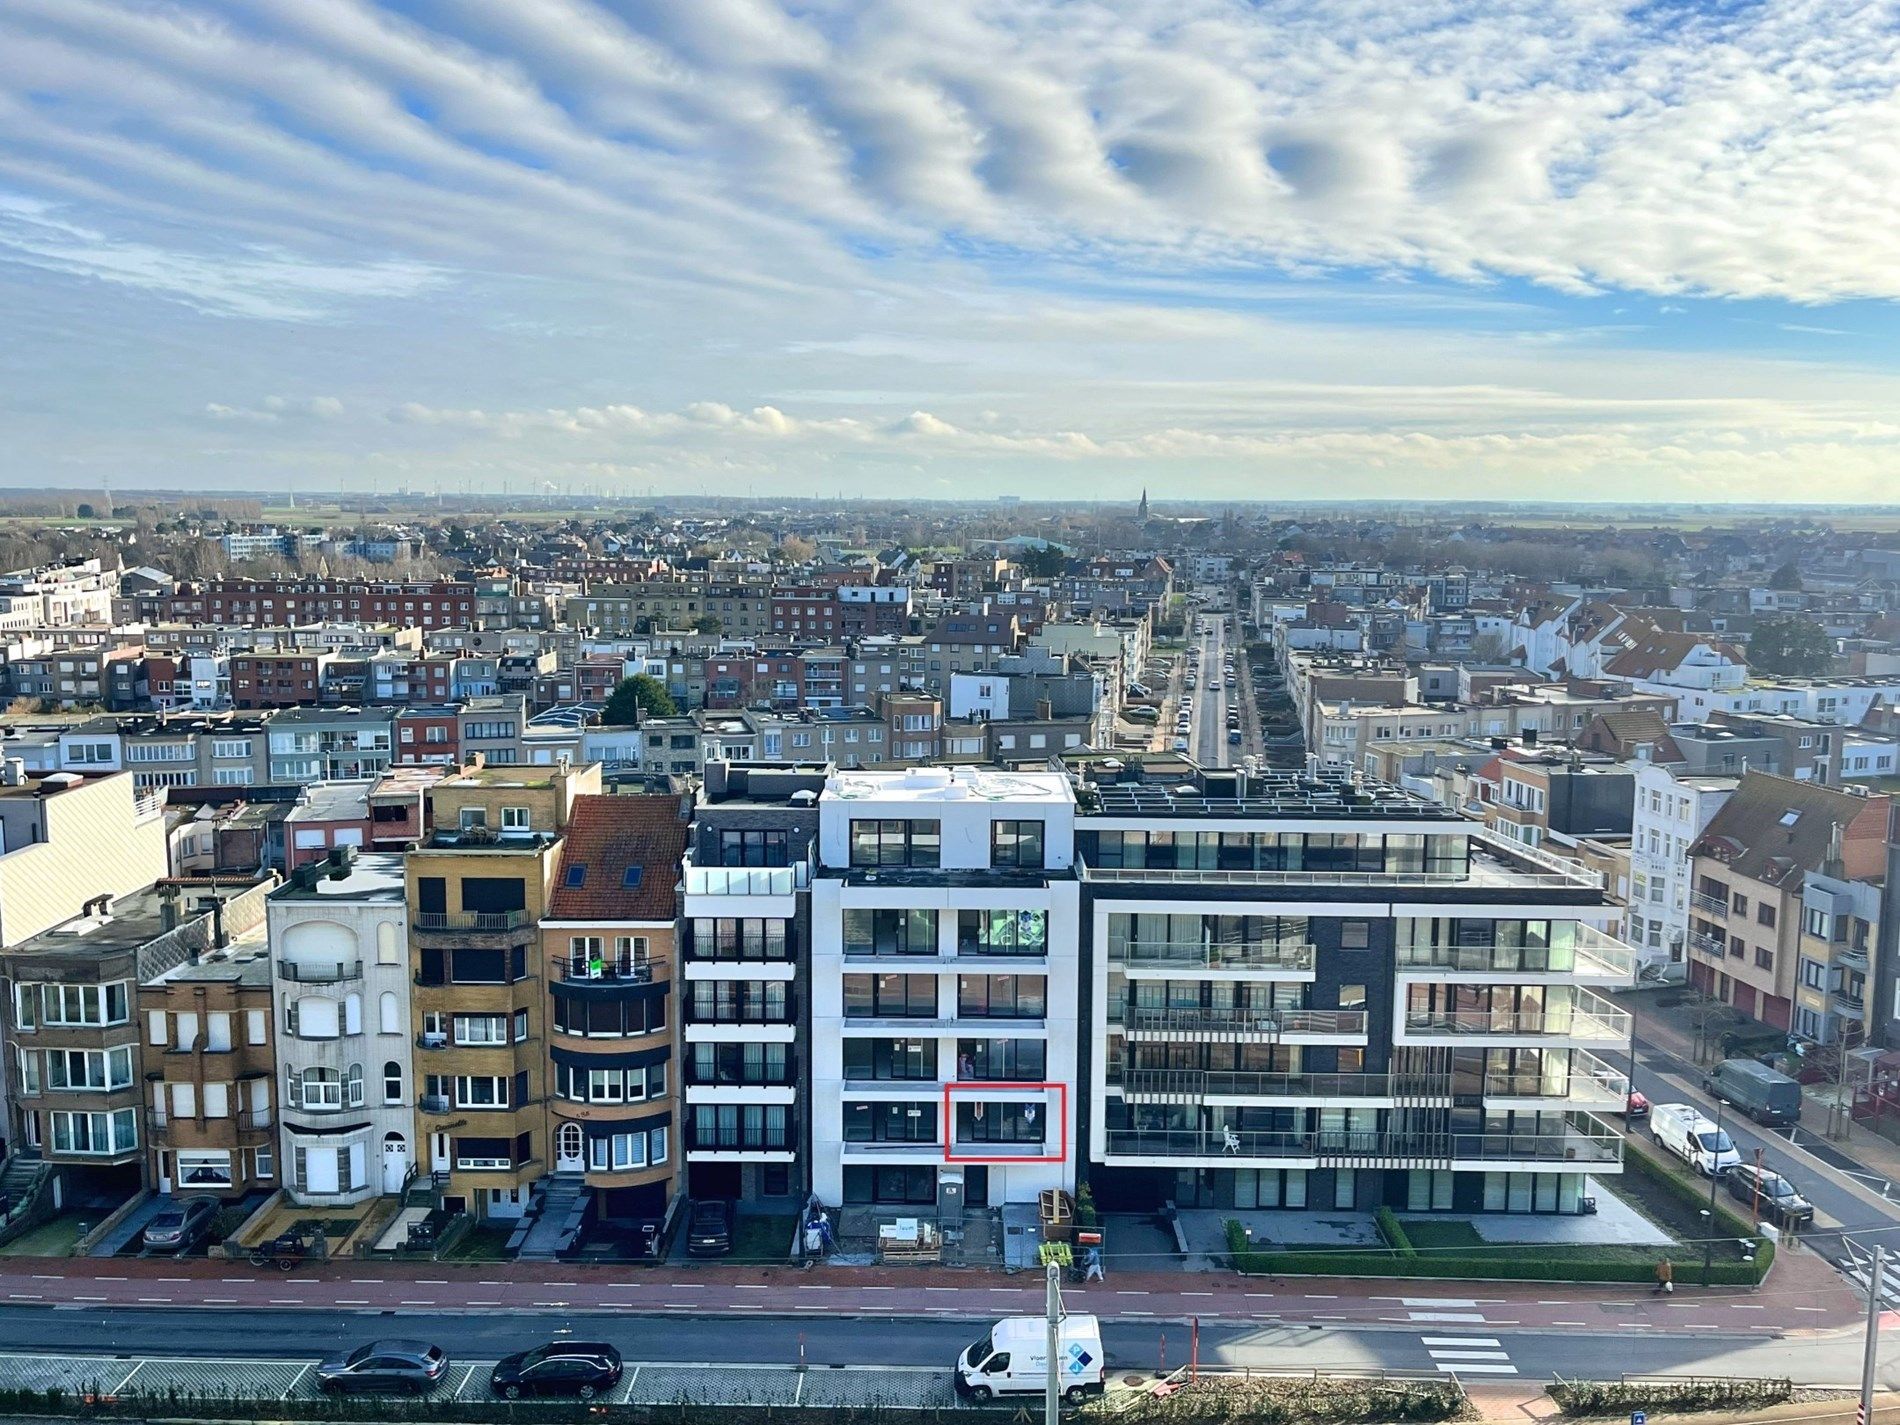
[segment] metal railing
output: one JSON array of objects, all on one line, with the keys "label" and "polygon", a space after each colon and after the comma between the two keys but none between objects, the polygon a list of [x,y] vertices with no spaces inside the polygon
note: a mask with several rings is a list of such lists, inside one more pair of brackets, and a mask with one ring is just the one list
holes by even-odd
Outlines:
[{"label": "metal railing", "polygon": [[1535,1074],[1492,1072],[1484,1076],[1484,1095],[1494,1097],[1532,1097],[1554,1099],[1577,1098],[1579,1087],[1596,1102],[1611,1103],[1620,1108],[1627,1101],[1629,1082],[1627,1074],[1587,1051],[1573,1051],[1568,1073],[1551,1077]]},{"label": "metal railing", "polygon": [[1367,1033],[1367,1012],[1360,1010],[1301,1009],[1135,1008],[1126,1011],[1124,1026],[1129,1035],[1201,1034],[1255,1038],[1292,1034],[1363,1035]]},{"label": "metal railing", "polygon": [[363,962],[359,960],[344,962],[308,963],[281,960],[276,963],[276,972],[279,979],[300,983],[333,983],[357,980],[363,978]]},{"label": "metal railing", "polygon": [[808,862],[800,861],[785,867],[701,867],[686,859],[683,865],[685,895],[752,896],[767,895],[788,896],[810,887],[810,867]]},{"label": "metal railing", "polygon": [[1690,907],[1707,915],[1726,919],[1730,912],[1730,902],[1726,895],[1719,896],[1695,890],[1689,897]]},{"label": "metal railing", "polygon": [[526,910],[509,911],[413,912],[412,919],[414,928],[423,932],[464,931],[489,932],[517,930],[530,926],[532,922]]},{"label": "metal railing", "polygon": [[562,981],[645,985],[664,982],[667,978],[667,963],[664,957],[640,957],[623,956],[598,958],[586,957],[556,957],[554,968]]},{"label": "metal railing", "polygon": [[796,1023],[798,1006],[796,994],[787,993],[781,1003],[775,1004],[763,999],[745,999],[734,1002],[703,1004],[690,999],[685,1003],[685,1021],[694,1024],[761,1024],[784,1025]]},{"label": "metal railing", "polygon": [[1727,948],[1727,938],[1721,935],[1692,930],[1687,937],[1691,948],[1705,954],[1716,957],[1725,956]]},{"label": "metal railing", "polygon": [[1200,1099],[1215,1097],[1293,1098],[1297,1099],[1394,1097],[1450,1099],[1451,1091],[1449,1077],[1376,1073],[1300,1073],[1180,1069],[1124,1069],[1107,1077],[1109,1088],[1120,1087],[1125,1100],[1151,1100]]},{"label": "metal railing", "polygon": [[1193,942],[1130,940],[1110,944],[1109,962],[1132,966],[1153,965],[1210,968],[1312,971],[1315,961],[1315,947],[1310,944],[1272,941],[1240,942]]},{"label": "metal railing", "polygon": [[788,1055],[784,1067],[759,1065],[727,1069],[716,1066],[709,1072],[701,1072],[690,1058],[683,1068],[684,1082],[687,1087],[795,1087],[799,1081],[797,1063]]},{"label": "metal railing", "polygon": [[794,1151],[796,1136],[789,1124],[783,1133],[761,1131],[750,1132],[740,1128],[702,1131],[694,1124],[688,1123],[685,1143],[688,1151],[754,1151],[787,1152]]},{"label": "metal railing", "polygon": [[1290,1132],[1217,1128],[1203,1130],[1107,1130],[1106,1152],[1126,1156],[1319,1159],[1347,1158],[1369,1163],[1384,1160],[1418,1161],[1569,1162],[1603,1165],[1621,1162],[1624,1138],[1616,1131],[1574,1128],[1528,1133],[1465,1133],[1350,1131]]}]

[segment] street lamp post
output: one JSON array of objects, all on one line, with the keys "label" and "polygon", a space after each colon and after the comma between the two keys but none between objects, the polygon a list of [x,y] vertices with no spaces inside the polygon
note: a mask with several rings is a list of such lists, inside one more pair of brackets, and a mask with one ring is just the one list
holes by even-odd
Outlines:
[{"label": "street lamp post", "polygon": [[1705,1233],[1705,1259],[1702,1285],[1706,1288],[1709,1284],[1712,1270],[1716,1192],[1720,1176],[1720,1144],[1722,1137],[1725,1102],[1717,1096],[1717,1113],[1715,1122],[1716,1146],[1711,1148],[1709,1176],[1710,1180],[1709,1206],[1703,1215],[1707,1218]]}]

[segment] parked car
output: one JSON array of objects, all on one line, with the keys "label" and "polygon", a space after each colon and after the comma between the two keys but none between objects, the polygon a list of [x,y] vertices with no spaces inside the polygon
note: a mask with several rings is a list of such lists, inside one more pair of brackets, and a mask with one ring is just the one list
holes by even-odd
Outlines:
[{"label": "parked car", "polygon": [[692,1203],[687,1230],[687,1249],[690,1256],[717,1256],[729,1254],[732,1248],[732,1204],[724,1199],[698,1199]]},{"label": "parked car", "polygon": [[491,1374],[491,1389],[508,1400],[532,1395],[569,1396],[590,1399],[610,1391],[623,1378],[623,1357],[612,1345],[562,1340],[509,1356],[497,1363]]},{"label": "parked car", "polygon": [[1679,1157],[1704,1176],[1720,1176],[1740,1164],[1740,1157],[1727,1133],[1688,1103],[1655,1105],[1650,1118],[1652,1136],[1661,1147]]},{"label": "parked car", "polygon": [[219,1210],[219,1201],[213,1196],[195,1195],[181,1199],[161,1209],[142,1229],[141,1243],[145,1251],[183,1253],[198,1245],[209,1233]]},{"label": "parked car", "polygon": [[1786,1178],[1775,1172],[1744,1163],[1730,1170],[1725,1179],[1728,1191],[1736,1200],[1754,1207],[1762,1218],[1780,1225],[1813,1223],[1814,1207]]},{"label": "parked car", "polygon": [[1703,1079],[1704,1092],[1739,1108],[1758,1122],[1770,1126],[1781,1126],[1799,1122],[1803,1094],[1797,1081],[1755,1060],[1732,1058],[1718,1063]]},{"label": "parked car", "polygon": [[1646,1096],[1639,1091],[1632,1090],[1627,1094],[1624,1116],[1629,1123],[1646,1119],[1650,1116],[1651,1105]]},{"label": "parked car", "polygon": [[315,1376],[317,1387],[326,1393],[367,1392],[424,1394],[440,1383],[450,1366],[449,1358],[440,1347],[415,1340],[387,1339],[366,1343],[345,1355],[329,1358],[317,1366]]},{"label": "parked car", "polygon": [[1178,752],[1187,752],[1189,749],[1189,743],[1187,738],[1183,736],[1177,736],[1173,741],[1172,746],[1172,750]]},{"label": "parked car", "polygon": [[1240,745],[1243,741],[1242,733],[1237,729],[1229,729],[1227,736],[1227,741],[1229,745]]}]

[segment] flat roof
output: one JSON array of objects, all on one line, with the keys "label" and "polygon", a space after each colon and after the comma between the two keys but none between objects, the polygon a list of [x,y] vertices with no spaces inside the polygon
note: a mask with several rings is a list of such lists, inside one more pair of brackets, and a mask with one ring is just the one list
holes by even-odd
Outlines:
[{"label": "flat roof", "polygon": [[835,773],[827,779],[823,800],[827,802],[873,801],[883,803],[939,804],[962,801],[988,802],[992,804],[1074,802],[1071,779],[1064,772],[1001,771],[961,766],[957,767],[921,767],[887,772],[859,771]]},{"label": "flat roof", "polygon": [[329,874],[327,868],[318,870],[306,882],[295,878],[271,893],[271,900],[372,900],[403,901],[406,894],[403,853],[358,853],[348,860],[346,872],[340,876]]},{"label": "flat roof", "polygon": [[1192,781],[1173,786],[1136,783],[1096,784],[1093,806],[1085,805],[1083,814],[1118,817],[1145,816],[1175,818],[1247,817],[1252,818],[1307,819],[1321,818],[1441,821],[1454,814],[1439,803],[1392,784],[1364,777],[1352,780],[1328,772],[1317,776],[1276,770],[1247,776],[1238,795],[1210,795]]}]

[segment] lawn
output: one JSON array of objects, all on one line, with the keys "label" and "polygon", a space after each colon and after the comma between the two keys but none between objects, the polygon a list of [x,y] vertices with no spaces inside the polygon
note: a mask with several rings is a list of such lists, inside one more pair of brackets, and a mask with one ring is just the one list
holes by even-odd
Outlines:
[{"label": "lawn", "polygon": [[506,1245],[511,1235],[510,1228],[477,1223],[448,1249],[438,1260],[453,1262],[491,1262],[507,1260]]},{"label": "lawn", "polygon": [[1412,1244],[1421,1251],[1440,1250],[1460,1250],[1484,1247],[1485,1242],[1472,1225],[1464,1221],[1425,1219],[1406,1219],[1401,1221],[1401,1225]]},{"label": "lawn", "polygon": [[793,1214],[744,1214],[737,1217],[734,1225],[733,1248],[729,1261],[741,1262],[782,1263],[786,1261],[797,1219]]},{"label": "lawn", "polygon": [[99,1214],[64,1213],[38,1225],[0,1248],[0,1256],[69,1256],[85,1230],[96,1225],[100,1218]]}]

